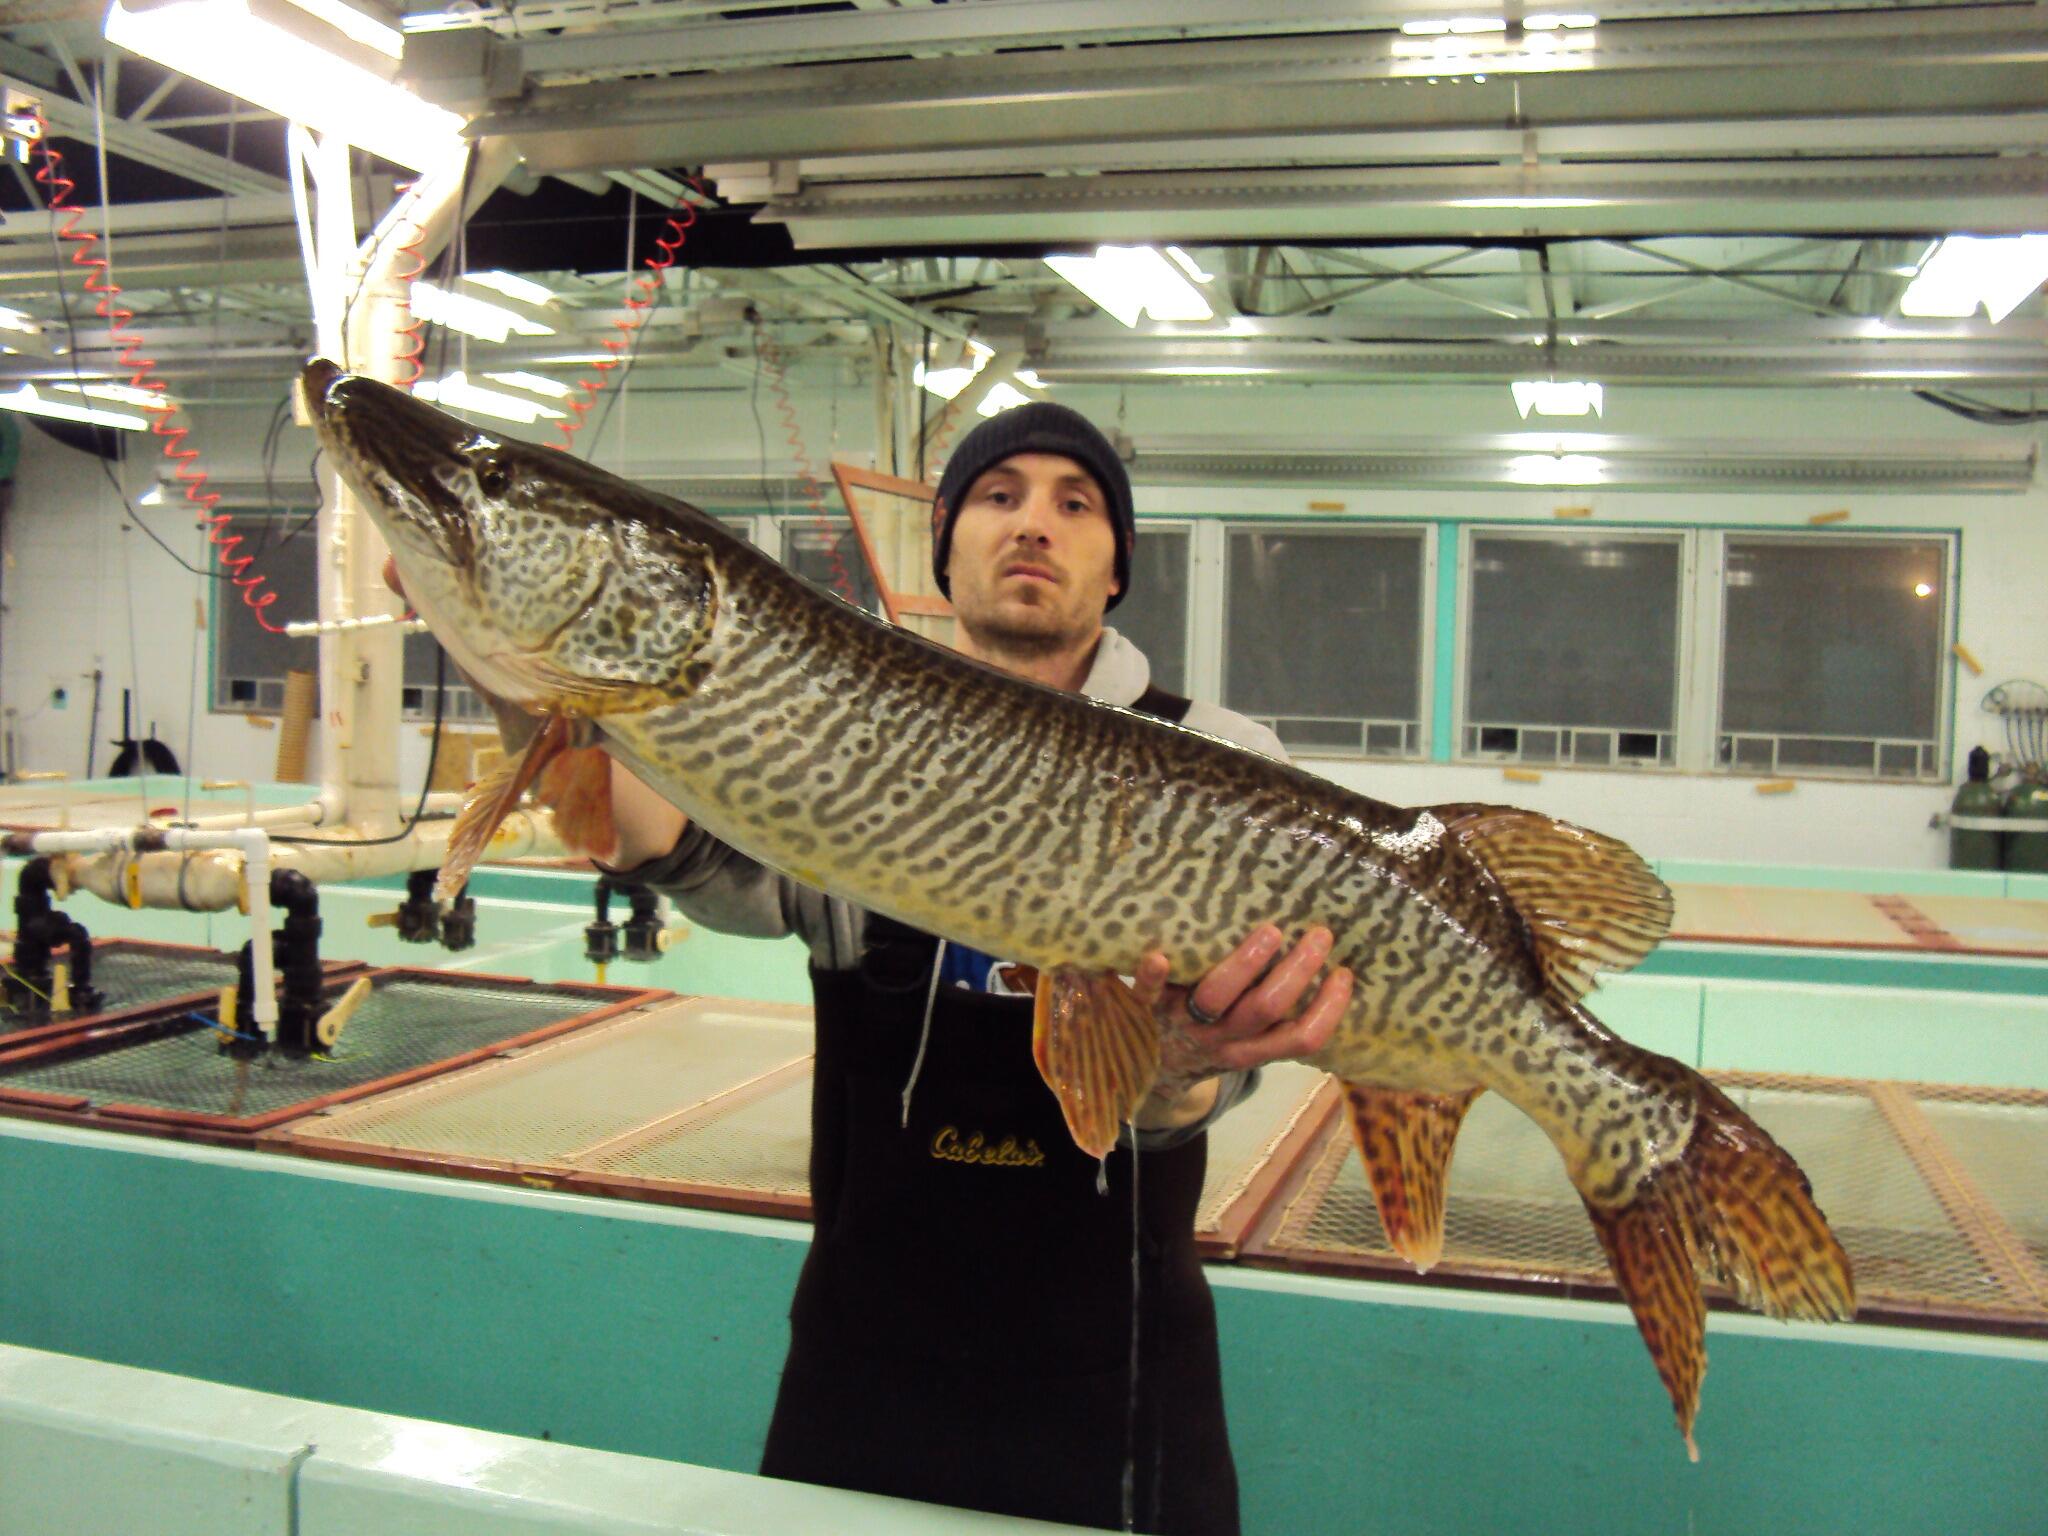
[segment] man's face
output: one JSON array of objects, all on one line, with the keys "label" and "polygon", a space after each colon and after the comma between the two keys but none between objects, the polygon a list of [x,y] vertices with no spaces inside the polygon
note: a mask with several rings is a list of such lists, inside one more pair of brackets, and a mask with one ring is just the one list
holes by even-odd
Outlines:
[{"label": "man's face", "polygon": [[1120,590],[1115,574],[1116,536],[1105,493],[1079,463],[1060,455],[1023,452],[983,472],[967,489],[954,523],[947,568],[954,611],[971,636],[986,637],[1005,649],[1053,652],[1098,630],[1108,600]]}]

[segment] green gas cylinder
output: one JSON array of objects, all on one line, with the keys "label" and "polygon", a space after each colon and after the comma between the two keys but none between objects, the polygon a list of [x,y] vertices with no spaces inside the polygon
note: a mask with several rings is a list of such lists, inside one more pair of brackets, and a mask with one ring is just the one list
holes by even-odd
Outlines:
[{"label": "green gas cylinder", "polygon": [[[1990,783],[1990,753],[1980,745],[1969,753],[1966,781],[1957,789],[1950,811],[1953,817],[1997,817],[2008,814],[2002,796]],[[1953,869],[1985,870],[1994,871],[2002,867],[2001,857],[2007,835],[1996,832],[1950,828],[1950,864]]]},{"label": "green gas cylinder", "polygon": [[[2015,831],[2004,834],[2006,845],[2005,868],[2010,872],[2048,874],[2048,831]],[[2048,780],[2025,779],[2009,793],[2005,798],[2004,814],[2010,818],[2024,818],[2048,821]]]}]

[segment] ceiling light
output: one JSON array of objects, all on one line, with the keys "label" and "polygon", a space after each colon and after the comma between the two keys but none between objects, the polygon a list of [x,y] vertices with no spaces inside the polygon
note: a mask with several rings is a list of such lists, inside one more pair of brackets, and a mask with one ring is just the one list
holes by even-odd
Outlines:
[{"label": "ceiling light", "polygon": [[1605,206],[1607,199],[1578,196],[1505,196],[1464,198],[1448,200],[1447,206],[1477,209],[1556,209]]},{"label": "ceiling light", "polygon": [[1951,236],[1934,245],[1900,300],[1900,312],[1908,316],[1962,318],[1973,317],[1980,303],[1993,324],[2000,322],[2048,280],[2048,233],[1994,237]]},{"label": "ceiling light", "polygon": [[355,41],[377,50],[394,60],[401,59],[403,35],[397,28],[339,0],[292,0],[293,4],[324,21]]},{"label": "ceiling light", "polygon": [[1047,388],[1034,370],[1019,368],[1013,371],[1012,376],[1019,384],[1031,389],[1042,390]]},{"label": "ceiling light", "polygon": [[977,411],[984,417],[991,417],[1006,409],[1029,403],[1031,398],[1005,380],[994,384],[979,406]]},{"label": "ceiling light", "polygon": [[1181,248],[1174,246],[1168,246],[1165,252],[1182,270],[1193,281],[1200,284],[1206,284],[1214,280],[1214,275],[1205,271]]},{"label": "ceiling light", "polygon": [[148,430],[149,423],[144,417],[49,399],[40,396],[33,384],[25,383],[10,392],[0,392],[0,408],[133,431]]},{"label": "ceiling light", "polygon": [[1561,29],[1574,30],[1590,29],[1597,24],[1598,17],[1584,13],[1544,13],[1525,17],[1522,22],[1524,30],[1530,32],[1547,32]]},{"label": "ceiling light", "polygon": [[411,392],[417,397],[455,409],[472,411],[528,425],[539,418],[560,419],[566,414],[533,400],[472,384],[462,370],[451,372],[438,381],[422,380],[415,383]]},{"label": "ceiling light", "polygon": [[1913,587],[1914,596],[1921,598],[1926,598],[1932,595],[1933,589],[1930,583],[1920,582]]},{"label": "ceiling light", "polygon": [[551,302],[555,296],[553,291],[534,281],[501,271],[485,271],[465,274],[464,281],[470,284],[485,287],[532,305],[542,305]]},{"label": "ceiling light", "polygon": [[1188,278],[1154,247],[1101,246],[1093,256],[1051,256],[1044,259],[1050,268],[1126,327],[1134,327],[1141,313],[1161,321],[1200,321],[1212,319],[1215,311]]},{"label": "ceiling light", "polygon": [[411,286],[409,304],[415,317],[452,328],[482,339],[501,343],[513,332],[523,335],[553,335],[554,329],[511,308],[466,293],[452,292],[427,281],[415,281]]},{"label": "ceiling light", "polygon": [[166,409],[169,405],[163,393],[129,385],[96,382],[91,384],[61,383],[54,386],[57,390],[149,409]]},{"label": "ceiling light", "polygon": [[1604,415],[1604,392],[1602,384],[1586,381],[1518,380],[1511,383],[1511,391],[1522,418],[1526,420],[1532,411],[1545,416]]},{"label": "ceiling light", "polygon": [[0,329],[30,334],[40,334],[41,325],[25,313],[0,305]]},{"label": "ceiling light", "polygon": [[1514,483],[1533,485],[1598,485],[1605,481],[1606,460],[1596,455],[1582,454],[1524,454],[1510,457],[1506,464],[1507,477]]},{"label": "ceiling light", "polygon": [[921,361],[913,365],[913,382],[936,396],[949,401],[959,395],[979,372],[981,360],[977,359],[976,366],[928,370]]},{"label": "ceiling light", "polygon": [[484,377],[498,383],[547,397],[557,399],[566,398],[573,392],[570,386],[545,377],[522,371],[506,372],[487,372]]},{"label": "ceiling light", "polygon": [[163,485],[159,483],[150,487],[137,498],[137,506],[155,507],[164,504],[166,498]]},{"label": "ceiling light", "polygon": [[279,0],[181,0],[131,11],[116,0],[106,13],[106,40],[183,74],[417,171],[445,164],[461,147],[462,117],[421,100],[392,81],[393,60]]}]

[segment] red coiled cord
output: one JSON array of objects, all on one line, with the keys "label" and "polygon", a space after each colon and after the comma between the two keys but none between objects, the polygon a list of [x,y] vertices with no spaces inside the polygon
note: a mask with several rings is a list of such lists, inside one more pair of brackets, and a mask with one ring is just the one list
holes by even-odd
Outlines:
[{"label": "red coiled cord", "polygon": [[[655,237],[656,252],[645,259],[646,271],[635,278],[637,293],[629,292],[624,301],[626,313],[613,321],[619,336],[604,338],[601,344],[612,356],[592,362],[590,370],[573,382],[578,393],[563,401],[571,414],[554,425],[563,440],[549,445],[561,451],[571,451],[576,433],[581,430],[598,394],[607,386],[611,372],[624,366],[635,334],[646,324],[667,270],[673,266],[698,216],[697,206],[681,196],[666,219],[667,231]],[[684,177],[689,187],[700,195],[709,196],[705,183],[695,177]]]},{"label": "red coiled cord", "polygon": [[781,348],[768,334],[757,312],[750,315],[757,359],[766,379],[798,472],[799,491],[809,507],[820,533],[825,536],[834,588],[850,602],[859,603],[855,584],[840,552],[840,531],[833,524],[826,504],[824,492],[804,443],[787,383]]},{"label": "red coiled cord", "polygon": [[[412,234],[396,246],[400,264],[392,274],[405,288],[399,303],[409,319],[395,328],[401,341],[394,359],[399,374],[393,381],[397,387],[409,390],[424,375],[425,331],[426,322],[413,311],[410,301],[413,283],[426,269],[427,262],[423,249],[426,232],[425,225],[407,218]],[[406,258],[412,260],[409,268],[403,264]],[[402,187],[398,189],[401,195],[410,187]]]},{"label": "red coiled cord", "polygon": [[116,361],[130,372],[129,387],[147,390],[157,398],[145,408],[152,416],[151,432],[164,440],[163,455],[174,463],[173,474],[218,553],[218,561],[261,627],[273,633],[284,633],[283,627],[270,621],[265,611],[278,599],[276,591],[261,591],[264,575],[247,573],[256,556],[234,554],[242,538],[226,531],[232,518],[216,511],[221,493],[205,490],[208,474],[197,467],[198,450],[185,445],[191,427],[171,422],[181,407],[168,397],[166,382],[155,375],[156,362],[141,352],[142,336],[124,329],[135,313],[116,302],[123,290],[111,279],[108,258],[94,253],[100,236],[79,227],[88,211],[68,202],[76,184],[62,173],[62,157],[50,141],[48,126],[38,113],[38,138],[42,161],[33,178],[47,190],[49,213],[62,216],[57,238],[74,243],[70,263],[85,270],[84,290],[95,296],[94,313],[108,322],[110,340],[120,348]]}]

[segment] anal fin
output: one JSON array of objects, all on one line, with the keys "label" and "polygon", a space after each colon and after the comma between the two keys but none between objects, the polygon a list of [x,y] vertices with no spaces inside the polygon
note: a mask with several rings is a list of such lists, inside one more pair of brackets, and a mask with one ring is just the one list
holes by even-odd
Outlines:
[{"label": "anal fin", "polygon": [[549,759],[539,773],[534,798],[552,811],[555,831],[566,847],[606,863],[614,862],[619,851],[619,838],[613,814],[611,756],[599,747],[585,747],[562,751]]},{"label": "anal fin", "polygon": [[452,830],[433,894],[435,901],[452,901],[459,893],[497,828],[550,759],[564,751],[571,722],[563,716],[550,716],[533,736],[525,750],[471,787]]},{"label": "anal fin", "polygon": [[1405,1091],[1344,1082],[1352,1129],[1386,1234],[1395,1252],[1425,1272],[1442,1258],[1446,1176],[1463,1117],[1482,1088],[1449,1095]]},{"label": "anal fin", "polygon": [[1149,1009],[1116,974],[1063,967],[1039,973],[1033,1035],[1033,1056],[1043,1078],[1058,1098],[1075,1145],[1091,1157],[1105,1157],[1156,1081],[1160,1059],[1158,1026]]}]

